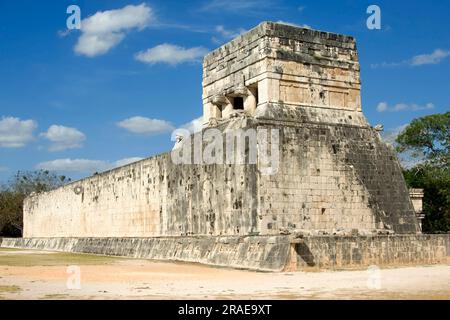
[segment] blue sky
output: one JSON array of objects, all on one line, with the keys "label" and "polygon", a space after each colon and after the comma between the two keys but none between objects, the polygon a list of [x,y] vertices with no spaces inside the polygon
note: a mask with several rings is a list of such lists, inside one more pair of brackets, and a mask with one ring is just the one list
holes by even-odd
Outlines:
[{"label": "blue sky", "polygon": [[[394,131],[417,117],[449,110],[450,56],[450,3],[446,1],[286,1],[269,0],[265,1],[205,0],[183,2],[179,1],[46,1],[0,0],[0,181],[4,181],[18,170],[31,170],[44,167],[56,170],[76,179],[132,160],[157,154],[171,148],[170,134],[173,128],[188,124],[202,114],[201,89],[202,72],[201,55],[216,48],[244,30],[252,28],[263,20],[282,21],[321,30],[347,34],[356,37],[361,66],[363,110],[371,124],[382,123],[387,131]],[[81,8],[82,29],[67,32],[67,6],[75,4]],[[376,3],[381,9],[381,30],[370,30],[366,27],[367,7]]]}]

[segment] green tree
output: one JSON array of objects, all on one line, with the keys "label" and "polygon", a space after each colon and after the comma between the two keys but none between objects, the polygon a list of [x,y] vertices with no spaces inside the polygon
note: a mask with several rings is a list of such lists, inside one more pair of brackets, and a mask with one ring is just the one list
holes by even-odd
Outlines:
[{"label": "green tree", "polygon": [[420,159],[419,163],[413,167],[408,169],[404,169],[403,173],[408,186],[414,188],[420,188],[424,189],[424,197],[423,210],[425,217],[423,224],[423,231],[431,233],[434,232],[446,232],[450,231],[450,170],[449,166],[450,154],[450,111],[442,114],[436,114],[414,119],[398,136],[396,140],[398,153],[407,152],[413,158]]},{"label": "green tree", "polygon": [[40,193],[49,191],[70,182],[70,177],[69,179],[64,176],[60,176],[45,170],[40,170],[38,171],[33,171],[19,172],[10,179],[7,184],[0,187],[0,236],[21,236],[23,225],[23,200],[32,193]]},{"label": "green tree", "polygon": [[415,119],[399,134],[396,140],[398,152],[410,152],[413,157],[420,157],[424,159],[426,163],[434,167],[447,167],[448,169],[450,158],[450,111],[445,113],[426,116]]},{"label": "green tree", "polygon": [[450,173],[448,169],[439,168],[435,168],[429,165],[422,164],[410,169],[403,170],[403,173],[408,186],[414,188],[420,188],[424,189],[423,209],[425,216],[422,227],[423,227],[423,232],[429,233],[446,232],[450,231]]}]

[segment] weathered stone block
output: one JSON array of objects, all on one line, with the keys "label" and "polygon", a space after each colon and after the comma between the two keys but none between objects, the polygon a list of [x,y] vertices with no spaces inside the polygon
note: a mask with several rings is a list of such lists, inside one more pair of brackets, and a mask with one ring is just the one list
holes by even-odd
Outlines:
[{"label": "weathered stone block", "polygon": [[[203,95],[205,130],[194,137],[201,137],[210,126],[220,130],[223,134],[251,129],[256,131],[275,130],[279,133],[279,162],[276,173],[264,175],[260,157],[255,164],[222,163],[214,164],[174,164],[169,152],[81,180],[50,192],[30,197],[25,202],[24,237],[134,237],[264,235],[290,234],[306,229],[319,234],[331,234],[339,228],[346,235],[354,228],[360,235],[376,230],[405,234],[419,231],[413,208],[394,152],[381,141],[378,132],[371,128],[361,111],[359,66],[355,40],[351,37],[269,22],[265,22],[207,55],[203,64]],[[134,243],[127,242],[129,251],[133,252]],[[251,141],[252,145],[260,147],[260,142]],[[249,156],[249,142],[244,156]],[[360,258],[355,250],[355,260]]]}]

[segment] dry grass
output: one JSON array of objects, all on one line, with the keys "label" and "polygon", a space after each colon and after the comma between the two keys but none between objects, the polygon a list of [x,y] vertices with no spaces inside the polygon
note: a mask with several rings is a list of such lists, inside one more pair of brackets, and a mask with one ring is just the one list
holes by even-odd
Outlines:
[{"label": "dry grass", "polygon": [[19,286],[13,285],[8,286],[2,285],[0,285],[0,293],[17,293],[21,291],[22,290]]},{"label": "dry grass", "polygon": [[42,300],[59,300],[70,299],[71,297],[67,294],[48,294],[40,298]]},{"label": "dry grass", "polygon": [[5,266],[15,266],[19,267],[34,266],[49,266],[72,265],[99,265],[112,264],[120,260],[122,258],[96,255],[84,254],[80,254],[55,252],[28,254],[14,254],[19,250],[15,249],[10,249],[0,248],[0,265]]}]

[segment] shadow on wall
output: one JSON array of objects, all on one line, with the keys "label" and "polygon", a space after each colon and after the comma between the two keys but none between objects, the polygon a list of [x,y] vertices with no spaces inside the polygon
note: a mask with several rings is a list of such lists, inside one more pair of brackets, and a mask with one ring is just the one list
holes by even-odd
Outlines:
[{"label": "shadow on wall", "polygon": [[303,261],[308,265],[306,266],[312,267],[316,265],[316,263],[314,260],[314,256],[313,254],[305,243],[299,243],[295,245],[295,250],[298,256],[300,256]]}]

